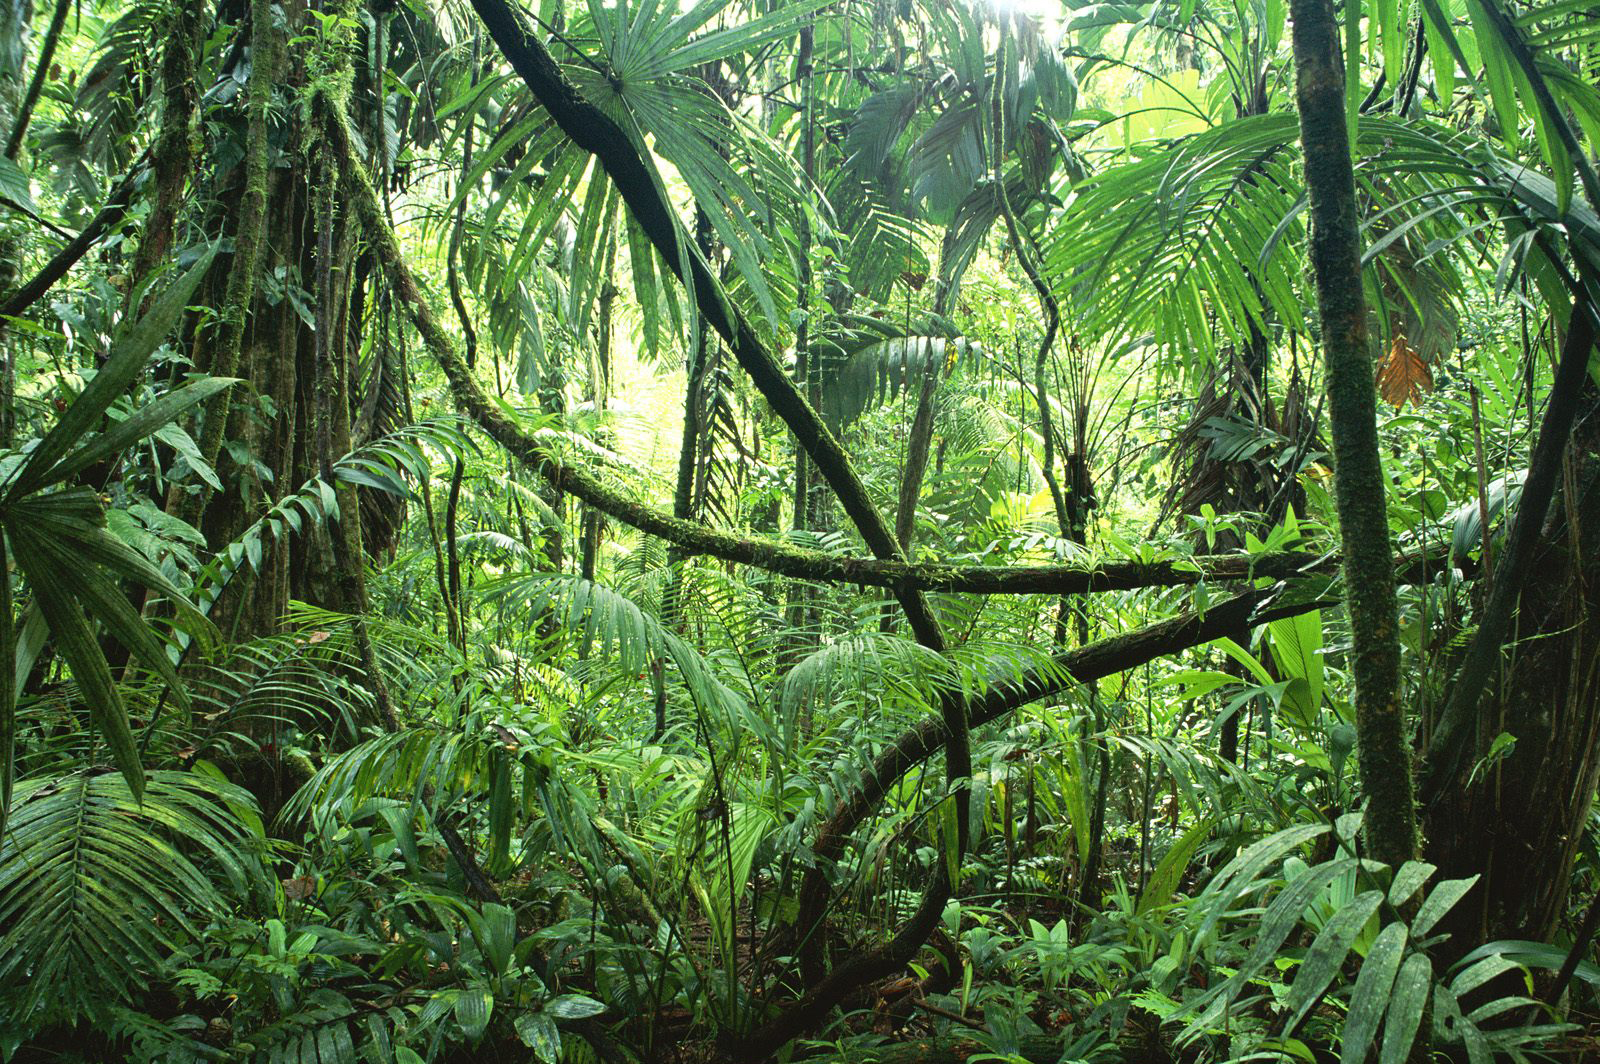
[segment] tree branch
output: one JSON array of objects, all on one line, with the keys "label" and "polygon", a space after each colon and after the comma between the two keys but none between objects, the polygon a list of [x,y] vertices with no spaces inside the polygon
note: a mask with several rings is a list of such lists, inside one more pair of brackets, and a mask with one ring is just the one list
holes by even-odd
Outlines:
[{"label": "tree branch", "polygon": [[[1204,614],[1190,613],[1056,655],[1048,663],[993,682],[983,693],[965,699],[969,724],[974,727],[993,722],[1023,706],[1057,694],[1076,684],[1088,684],[1166,656],[1236,633],[1241,629],[1301,614],[1333,603],[1320,598],[1274,605],[1272,591],[1250,591],[1209,608]],[[829,891],[825,866],[839,859],[851,834],[867,819],[899,780],[939,750],[943,740],[942,715],[930,715],[882,750],[818,832],[812,847],[817,860],[802,884],[796,930],[801,937],[814,933],[825,909]],[[774,1019],[731,1047],[741,1059],[764,1060],[795,1037],[820,1025],[827,1012],[863,983],[893,975],[910,959],[940,915],[943,906],[929,913],[922,908],[887,945],[855,954]],[[945,699],[964,699],[962,692],[951,692]]]},{"label": "tree branch", "polygon": [[89,250],[123,219],[133,201],[134,193],[143,174],[148,156],[148,148],[126,175],[113,189],[106,204],[71,242],[53,256],[37,274],[0,303],[0,323],[6,318],[18,316],[50,290]]},{"label": "tree branch", "polygon": [[[894,535],[869,497],[838,439],[832,434],[749,323],[727,297],[715,275],[684,234],[678,220],[633,141],[615,121],[581,96],[519,12],[503,0],[473,0],[473,6],[505,58],[566,135],[579,147],[595,155],[665,264],[689,289],[703,318],[720,334],[739,363],[832,488],[872,553],[882,560],[901,557]],[[896,589],[920,642],[942,651],[945,642],[932,615],[916,589]]]},{"label": "tree branch", "polygon": [[1483,693],[1492,672],[1498,667],[1515,608],[1525,586],[1547,513],[1555,495],[1562,466],[1561,456],[1570,437],[1596,336],[1593,308],[1581,298],[1574,308],[1519,501],[1494,571],[1488,598],[1479,617],[1478,626],[1433,733],[1421,767],[1418,791],[1425,806],[1434,803],[1442,793],[1443,785],[1461,765]]},{"label": "tree branch", "polygon": [[348,135],[333,122],[328,131],[335,150],[343,154],[346,184],[375,252],[431,356],[442,369],[458,409],[500,445],[559,490],[571,494],[622,523],[692,552],[798,579],[894,589],[991,595],[1040,594],[1076,594],[1292,576],[1331,568],[1338,559],[1305,552],[1281,552],[1253,558],[1245,555],[1213,555],[1184,560],[1110,562],[1093,566],[1047,565],[982,566],[844,557],[808,550],[767,537],[742,536],[676,517],[624,495],[586,469],[568,463],[519,425],[476,383],[431,302],[415,278],[378,206],[365,171],[349,151]]}]

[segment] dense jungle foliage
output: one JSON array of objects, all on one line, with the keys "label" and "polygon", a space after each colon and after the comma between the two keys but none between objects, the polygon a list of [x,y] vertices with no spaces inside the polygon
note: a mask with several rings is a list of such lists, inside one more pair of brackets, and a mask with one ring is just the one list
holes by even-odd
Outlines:
[{"label": "dense jungle foliage", "polygon": [[1600,1056],[1600,359],[1600,5],[1585,0],[423,0],[0,0],[0,1061],[963,1063],[1582,1061]]}]

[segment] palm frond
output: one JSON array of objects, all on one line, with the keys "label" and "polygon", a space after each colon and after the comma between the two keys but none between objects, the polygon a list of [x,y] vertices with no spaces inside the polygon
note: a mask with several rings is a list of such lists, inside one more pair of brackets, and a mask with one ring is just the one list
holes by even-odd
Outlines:
[{"label": "palm frond", "polygon": [[79,1014],[95,1015],[124,999],[212,914],[228,908],[228,895],[245,891],[258,873],[250,842],[252,833],[234,810],[252,810],[254,802],[245,791],[211,776],[171,771],[149,771],[141,799],[121,775],[90,771],[27,779],[17,785],[10,824],[0,846],[0,979],[6,1028],[27,1030]]}]

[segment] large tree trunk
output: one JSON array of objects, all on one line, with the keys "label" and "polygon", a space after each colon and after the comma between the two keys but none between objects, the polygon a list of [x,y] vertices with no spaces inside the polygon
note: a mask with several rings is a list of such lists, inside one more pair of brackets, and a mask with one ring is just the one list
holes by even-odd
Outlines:
[{"label": "large tree trunk", "polygon": [[[364,301],[360,288],[371,270],[358,270],[356,236],[343,218],[326,234],[314,211],[322,171],[318,166],[272,167],[271,106],[275,85],[301,85],[307,76],[303,56],[287,56],[269,2],[254,0],[249,6],[252,72],[245,104],[246,159],[221,175],[215,198],[225,212],[222,227],[233,235],[234,258],[218,262],[226,278],[222,327],[197,349],[197,365],[209,374],[243,377],[250,386],[233,389],[203,410],[196,433],[203,456],[215,461],[224,489],[169,495],[168,508],[199,526],[211,544],[229,544],[272,507],[325,471],[324,445],[334,462],[357,442],[364,418],[354,400]],[[347,484],[340,489],[340,519],[283,540],[265,540],[259,566],[246,566],[232,579],[213,610],[213,618],[230,638],[245,639],[277,630],[291,598],[340,610],[357,611],[365,597],[360,573],[362,493]],[[296,301],[326,316],[327,337],[319,360],[318,332],[303,319]],[[272,292],[259,281],[277,270],[288,280]],[[328,418],[326,438],[319,436],[319,408]],[[295,277],[310,291],[288,291]],[[299,123],[299,111],[289,110],[287,122]],[[292,128],[282,143],[299,143]],[[319,250],[319,233],[332,240]],[[353,563],[340,564],[346,551]]]},{"label": "large tree trunk", "polygon": [[[150,154],[154,181],[154,199],[146,219],[132,268],[131,281],[134,288],[170,255],[183,194],[194,168],[191,146],[193,127],[200,101],[197,59],[203,44],[204,25],[199,5],[179,4],[174,6],[161,68],[163,109],[161,130]],[[252,78],[253,83],[270,83],[270,71],[262,78]]]},{"label": "large tree trunk", "polygon": [[[1451,914],[1452,942],[1460,952],[1479,942],[1504,938],[1550,941],[1565,915],[1572,863],[1584,834],[1600,773],[1600,394],[1591,383],[1586,390],[1584,415],[1562,465],[1563,493],[1537,539],[1528,580],[1517,597],[1515,640],[1457,770],[1441,782],[1441,798],[1427,810],[1427,856],[1448,876],[1482,875],[1478,886]],[[1477,767],[1502,732],[1516,738],[1512,751],[1494,764]]]},{"label": "large tree trunk", "polygon": [[1522,490],[1503,548],[1495,562],[1492,585],[1478,618],[1478,626],[1430,738],[1423,767],[1421,794],[1425,804],[1434,805],[1443,794],[1444,782],[1461,770],[1474,728],[1482,719],[1480,701],[1510,633],[1517,600],[1528,580],[1538,571],[1532,567],[1549,507],[1557,491],[1562,459],[1586,387],[1588,366],[1596,335],[1594,308],[1583,299],[1583,288],[1577,288],[1580,297],[1573,310]]}]

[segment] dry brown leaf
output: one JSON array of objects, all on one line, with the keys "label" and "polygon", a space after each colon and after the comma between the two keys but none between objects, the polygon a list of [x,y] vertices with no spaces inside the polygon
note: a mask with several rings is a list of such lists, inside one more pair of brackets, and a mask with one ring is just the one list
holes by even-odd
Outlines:
[{"label": "dry brown leaf", "polygon": [[1430,368],[1416,349],[1411,346],[1403,334],[1397,333],[1388,352],[1380,362],[1376,382],[1378,392],[1387,402],[1398,408],[1409,402],[1419,406],[1423,396],[1433,390],[1434,384]]},{"label": "dry brown leaf", "polygon": [[315,896],[317,884],[316,876],[307,876],[281,879],[281,884],[286,897],[293,900],[299,900]]}]

